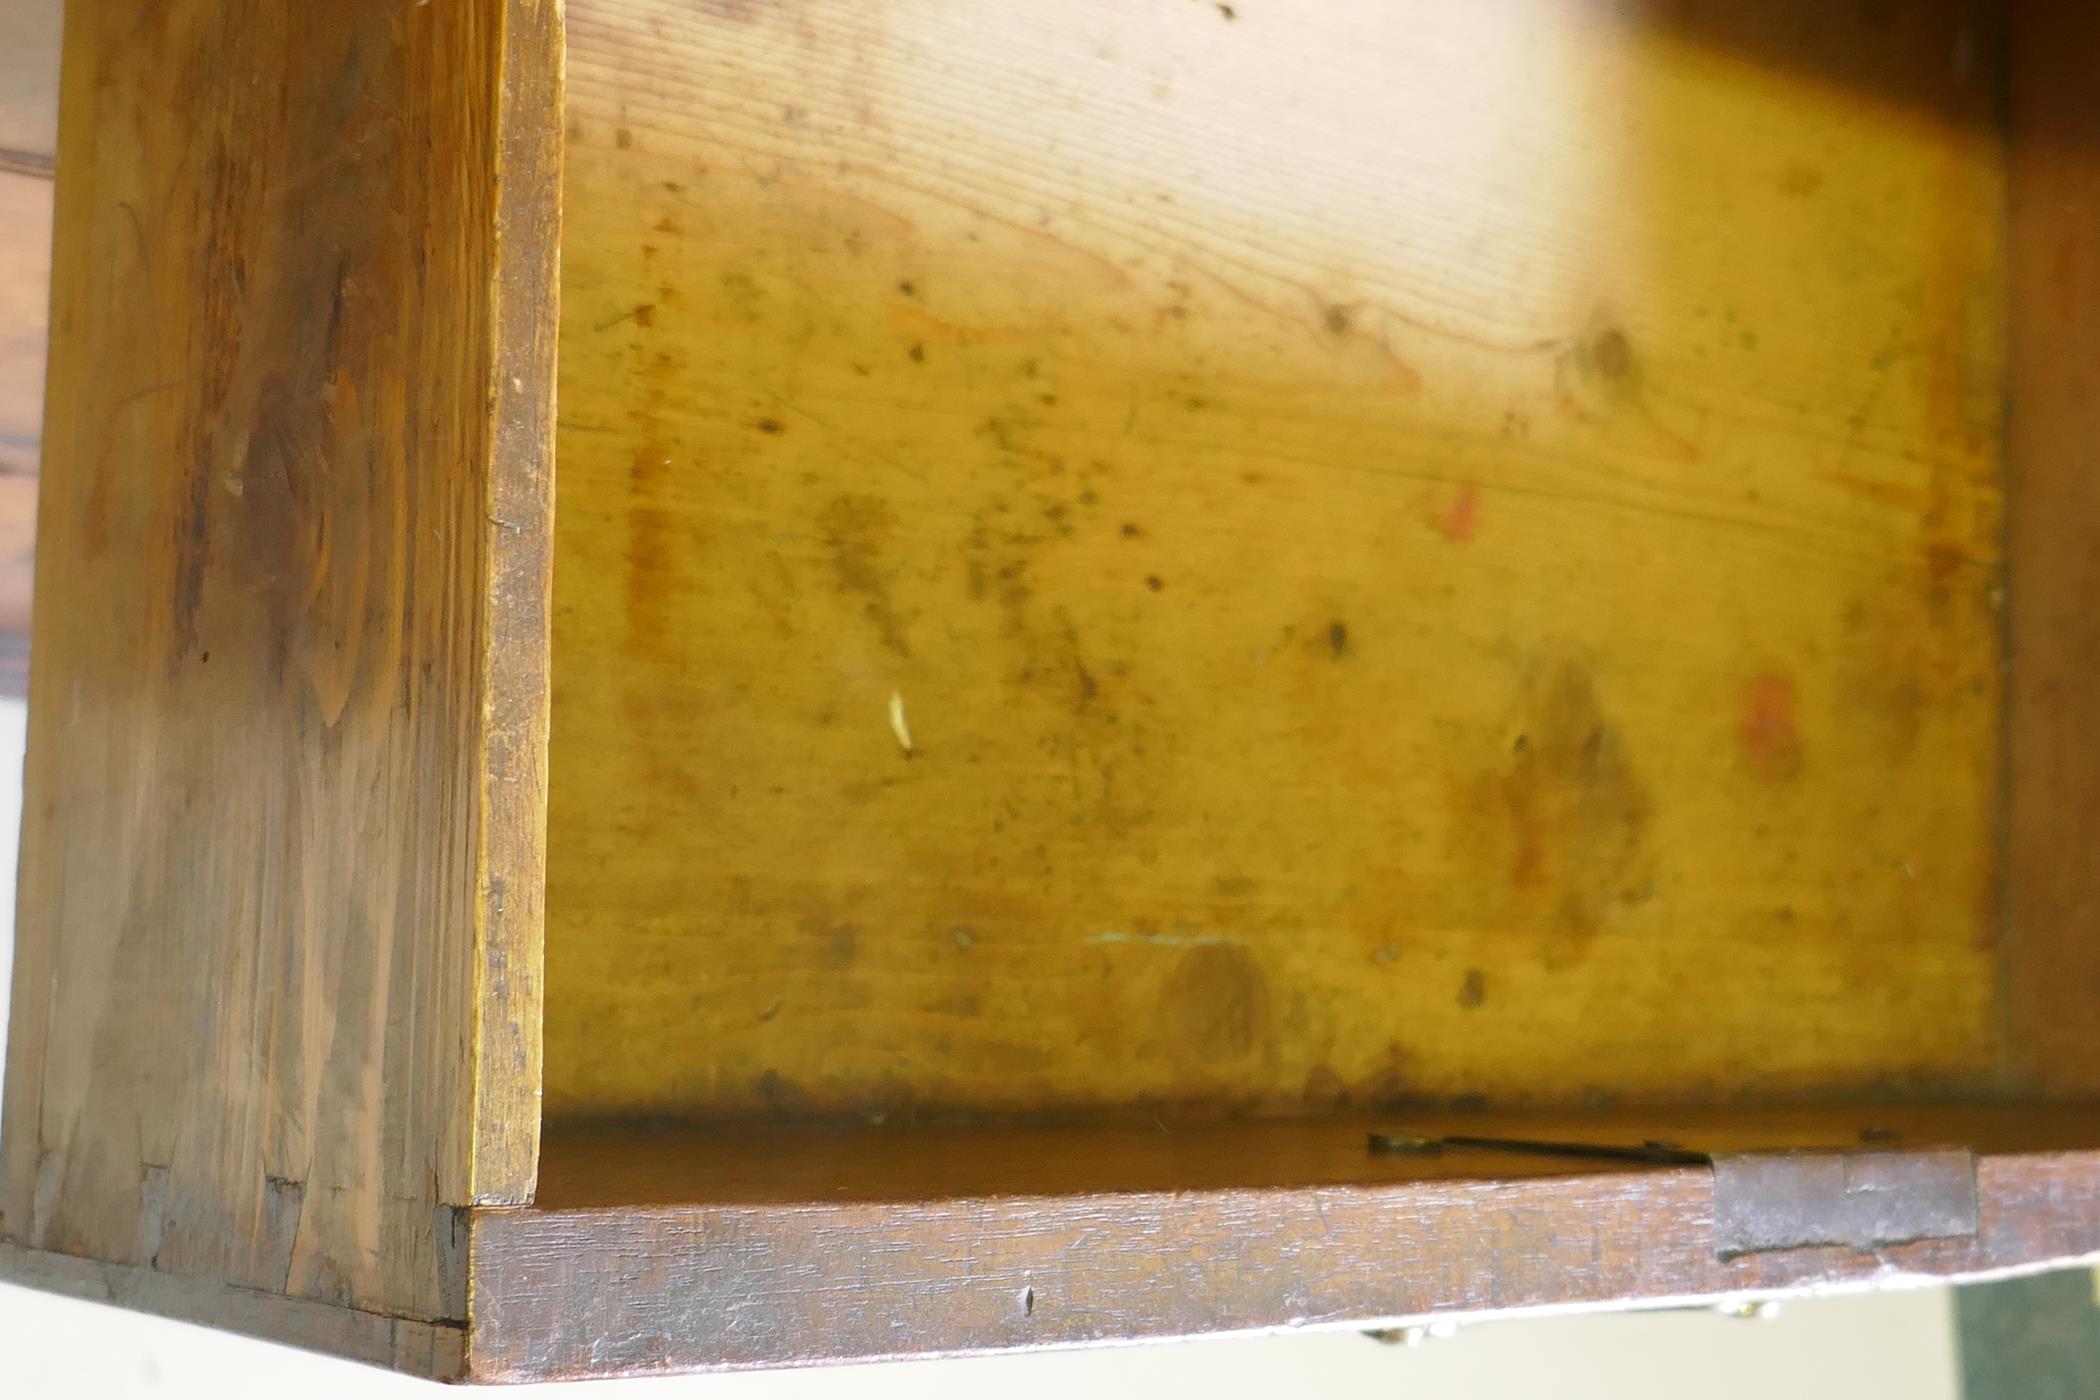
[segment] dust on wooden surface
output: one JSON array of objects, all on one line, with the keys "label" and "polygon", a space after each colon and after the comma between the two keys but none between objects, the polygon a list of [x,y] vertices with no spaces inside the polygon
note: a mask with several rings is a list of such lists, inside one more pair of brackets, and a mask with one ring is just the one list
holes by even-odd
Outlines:
[{"label": "dust on wooden surface", "polygon": [[1813,43],[1889,46],[1913,65],[1875,92],[1697,47],[1603,6],[1238,5],[1230,25],[1202,6],[662,8],[572,3],[549,865],[546,1102],[552,1112],[816,1113],[1165,1102],[1268,1108],[1428,1096],[1695,1095],[1968,1081],[1994,1061],[1990,803],[1995,779],[2003,190],[1984,75],[1950,76],[1962,6],[1819,22]]}]

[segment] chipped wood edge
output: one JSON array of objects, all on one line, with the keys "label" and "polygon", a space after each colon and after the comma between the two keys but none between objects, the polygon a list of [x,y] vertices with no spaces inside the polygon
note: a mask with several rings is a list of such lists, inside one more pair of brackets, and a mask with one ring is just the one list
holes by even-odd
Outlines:
[{"label": "chipped wood edge", "polygon": [[533,1381],[791,1366],[1293,1329],[1388,1326],[1438,1316],[1605,1309],[1872,1289],[2013,1274],[2100,1257],[2100,1153],[2050,1153],[1980,1158],[1978,1234],[1860,1251],[1807,1247],[1721,1259],[1716,1248],[1714,1175],[1699,1167],[1553,1178],[1419,1182],[1395,1185],[938,1201],[472,1213],[468,1377],[478,1381]]},{"label": "chipped wood edge", "polygon": [[564,74],[563,8],[559,0],[510,0],[499,45],[498,170],[490,352],[492,428],[486,504],[480,785],[477,864],[472,1156],[468,1199],[477,1204],[519,1204],[534,1196],[539,1150],[543,1004],[544,898],[554,446]]},{"label": "chipped wood edge", "polygon": [[465,1331],[459,1324],[422,1322],[233,1286],[218,1281],[84,1259],[0,1242],[0,1282],[222,1330],[440,1381],[460,1380],[464,1371]]}]

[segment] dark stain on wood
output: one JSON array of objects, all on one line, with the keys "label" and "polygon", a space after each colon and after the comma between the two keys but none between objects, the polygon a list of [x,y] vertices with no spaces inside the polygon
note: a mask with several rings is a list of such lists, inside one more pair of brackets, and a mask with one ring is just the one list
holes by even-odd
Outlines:
[{"label": "dark stain on wood", "polygon": [[666,609],[668,575],[680,565],[680,552],[673,541],[679,518],[666,499],[673,471],[672,438],[667,425],[675,394],[686,373],[686,359],[676,342],[638,336],[628,349],[634,394],[625,411],[633,441],[627,478],[624,615],[635,645],[646,652],[669,643]]},{"label": "dark stain on wood", "polygon": [[1609,380],[1624,380],[1634,372],[1634,358],[1630,340],[1622,329],[1614,327],[1602,331],[1590,342],[1588,362],[1598,374]]},{"label": "dark stain on wood", "polygon": [[752,1091],[769,1111],[778,1114],[790,1114],[802,1110],[808,1098],[801,1088],[774,1069],[768,1068],[753,1080]]},{"label": "dark stain on wood", "polygon": [[1905,669],[1879,666],[1870,658],[1861,658],[1857,664],[1849,665],[1840,673],[1844,703],[1871,726],[1882,760],[1894,764],[1908,760],[1915,754],[1931,707],[1927,688],[1916,673]]},{"label": "dark stain on wood", "polygon": [[1805,162],[1793,161],[1785,167],[1780,180],[1781,188],[1790,195],[1805,199],[1821,190],[1825,178],[1822,170]]},{"label": "dark stain on wood", "polygon": [[892,597],[891,585],[894,569],[883,557],[895,524],[891,508],[883,498],[871,495],[842,495],[826,505],[817,522],[830,557],[839,592],[861,598],[863,614],[884,647],[904,658],[912,655],[905,622]]},{"label": "dark stain on wood", "polygon": [[1320,1064],[1308,1072],[1300,1097],[1308,1104],[1330,1107],[1346,1104],[1351,1096],[1347,1084],[1330,1065]]},{"label": "dark stain on wood", "polygon": [[1271,1011],[1269,985],[1249,951],[1238,946],[1212,943],[1186,949],[1166,984],[1163,1003],[1166,1024],[1177,1033],[1177,1048],[1214,1063],[1241,1060],[1258,1048],[1267,1035]]},{"label": "dark stain on wood", "polygon": [[814,942],[816,965],[835,970],[842,970],[851,967],[857,962],[860,950],[859,929],[850,924],[837,923],[821,919],[811,919],[805,923],[805,929]]},{"label": "dark stain on wood", "polygon": [[1654,878],[1645,839],[1654,806],[1625,736],[1604,708],[1589,669],[1575,660],[1559,659],[1534,666],[1523,684],[1512,726],[1515,732],[1496,770],[1454,781],[1450,855],[1457,869],[1477,872],[1429,894],[1449,921],[1533,938],[1547,966],[1564,967],[1582,957],[1590,941],[1608,928],[1613,909]]},{"label": "dark stain on wood", "polygon": [[[1925,594],[1929,612],[1936,619],[1945,619],[1954,601],[1956,585],[1969,566],[1968,556],[1960,545],[1946,540],[1933,540],[1924,546]],[[1977,577],[1982,577],[1981,571],[1977,571]]]}]

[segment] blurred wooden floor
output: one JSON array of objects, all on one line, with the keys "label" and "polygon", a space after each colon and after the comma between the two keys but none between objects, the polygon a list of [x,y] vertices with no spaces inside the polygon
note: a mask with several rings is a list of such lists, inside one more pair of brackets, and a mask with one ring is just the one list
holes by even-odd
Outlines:
[{"label": "blurred wooden floor", "polygon": [[33,556],[36,475],[38,470],[47,324],[60,27],[63,0],[5,0],[0,5],[0,693],[20,694],[25,680]]}]

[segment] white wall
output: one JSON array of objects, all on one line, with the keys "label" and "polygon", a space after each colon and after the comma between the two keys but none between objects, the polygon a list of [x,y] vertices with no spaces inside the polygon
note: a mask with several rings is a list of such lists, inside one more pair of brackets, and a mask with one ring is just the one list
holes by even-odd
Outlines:
[{"label": "white wall", "polygon": [[[1129,1395],[1154,1400],[1232,1400],[1236,1397],[1409,1397],[1577,1400],[1957,1400],[1947,1295],[1934,1291],[1817,1300],[1756,1322],[1697,1312],[1485,1323],[1415,1348],[1382,1345],[1353,1333],[1222,1339],[1176,1344],[808,1371],[521,1388],[505,1394],[643,1400],[906,1400],[991,1396],[1012,1400]],[[198,1400],[383,1400],[435,1393],[427,1384],[180,1324],[0,1287],[0,1396],[194,1397]]]}]

